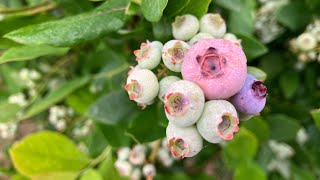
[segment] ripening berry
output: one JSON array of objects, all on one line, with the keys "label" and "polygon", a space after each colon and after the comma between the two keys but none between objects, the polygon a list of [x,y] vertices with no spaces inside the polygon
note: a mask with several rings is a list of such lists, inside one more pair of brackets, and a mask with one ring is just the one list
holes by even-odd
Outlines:
[{"label": "ripening berry", "polygon": [[152,164],[147,164],[143,166],[142,170],[143,174],[147,180],[152,180],[153,178],[156,174],[156,169],[154,165]]},{"label": "ripening berry", "polygon": [[203,110],[205,100],[203,92],[200,87],[193,83],[188,81],[182,80],[175,82],[170,86],[165,95],[164,104],[165,113],[168,120],[177,126],[184,127],[189,126],[195,123],[200,117]]},{"label": "ripening berry", "polygon": [[222,38],[223,36],[226,32],[226,24],[224,20],[220,15],[221,14],[216,14],[208,13],[201,18],[200,23],[200,32],[205,33],[211,34],[213,37],[218,38]]},{"label": "ripening berry", "polygon": [[246,57],[242,49],[238,46],[231,42],[227,40],[221,39],[204,39],[200,41],[191,47],[188,52],[183,62],[181,70],[182,75],[184,80],[190,81],[195,83],[200,86],[208,100],[219,99],[226,99],[232,96],[238,92],[242,87],[246,79],[247,69],[246,61]]},{"label": "ripening berry", "polygon": [[202,137],[209,142],[214,143],[220,143],[225,140],[229,140],[233,139],[233,134],[238,131],[239,127],[238,126],[239,122],[236,110],[231,103],[225,100],[213,100],[206,102],[203,113],[197,123],[197,128]]},{"label": "ripening berry", "polygon": [[183,41],[191,39],[199,30],[199,23],[198,19],[195,16],[188,14],[180,16],[176,16],[175,20],[172,24],[172,29],[173,37],[178,40],[183,40]]},{"label": "ripening berry", "polygon": [[123,176],[128,177],[131,173],[133,168],[131,164],[127,161],[121,160],[117,160],[115,163],[115,167],[117,170],[120,176]]},{"label": "ripening berry", "polygon": [[163,46],[162,42],[156,41],[149,42],[148,39],[146,43],[142,43],[139,50],[135,50],[134,53],[136,57],[136,61],[138,62],[139,67],[143,69],[147,69],[151,70],[158,66],[161,60],[161,54]]},{"label": "ripening berry", "polygon": [[246,115],[254,115],[260,113],[263,109],[266,103],[267,89],[263,84],[262,82],[258,80],[253,76],[249,74],[247,74],[247,78],[244,85],[241,90],[232,97],[231,97],[230,101],[239,112]]},{"label": "ripening berry", "polygon": [[191,46],[194,45],[194,44],[203,39],[213,38],[213,36],[207,33],[200,33],[202,32],[199,33],[192,37],[192,39],[187,43]]},{"label": "ripening berry", "polygon": [[162,51],[162,58],[164,63],[166,67],[172,71],[177,72],[181,72],[181,65],[183,61],[183,60],[187,53],[190,47],[186,42],[178,40],[171,40],[166,43],[165,44]]},{"label": "ripening berry", "polygon": [[159,88],[159,84],[156,76],[152,71],[145,69],[136,69],[132,71],[131,70],[130,74],[127,79],[127,83],[125,87],[129,95],[130,100],[132,100],[136,101],[139,105],[144,106],[149,104],[153,102],[154,98],[158,95]]},{"label": "ripening berry", "polygon": [[177,81],[182,80],[178,77],[174,76],[166,76],[168,77],[164,77],[159,83],[159,87],[160,87],[158,96],[161,101],[164,102],[164,98],[168,88],[170,87],[172,83]]},{"label": "ripening berry", "polygon": [[172,123],[170,121],[166,130],[166,136],[168,144],[172,154],[175,158],[193,157],[194,156],[200,152],[203,146],[203,140],[201,136],[197,130],[195,126],[181,127],[176,126]]},{"label": "ripening berry", "polygon": [[117,152],[117,155],[118,159],[123,160],[127,160],[129,156],[130,150],[130,148],[128,147],[121,147],[123,148],[119,148]]},{"label": "ripening berry", "polygon": [[130,152],[129,157],[129,162],[133,164],[134,165],[142,165],[144,162],[146,158],[146,147],[142,145],[137,144],[139,145],[135,145]]}]

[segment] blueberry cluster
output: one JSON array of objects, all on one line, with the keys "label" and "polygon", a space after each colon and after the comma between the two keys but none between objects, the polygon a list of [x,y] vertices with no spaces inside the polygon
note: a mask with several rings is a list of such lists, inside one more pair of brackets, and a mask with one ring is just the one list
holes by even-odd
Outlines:
[{"label": "blueberry cluster", "polygon": [[[134,51],[138,65],[132,68],[128,74],[127,83],[125,87],[129,95],[129,98],[137,103],[144,108],[148,105],[152,104],[157,96],[164,104],[164,108],[166,116],[169,122],[166,132],[168,145],[173,156],[177,158],[191,157],[199,153],[203,146],[203,139],[211,143],[220,143],[233,138],[233,134],[239,130],[239,120],[246,120],[262,111],[266,102],[266,87],[254,77],[247,73],[246,57],[241,47],[241,41],[232,34],[226,33],[226,24],[219,14],[207,14],[202,17],[200,21],[194,16],[187,14],[188,15],[178,16],[172,24],[172,32],[175,39],[167,42],[163,45],[157,41],[142,43],[140,50]],[[160,64],[161,58],[166,68],[174,72],[181,73],[181,78],[174,76],[167,76],[163,78],[158,83],[158,77],[151,71]]]}]

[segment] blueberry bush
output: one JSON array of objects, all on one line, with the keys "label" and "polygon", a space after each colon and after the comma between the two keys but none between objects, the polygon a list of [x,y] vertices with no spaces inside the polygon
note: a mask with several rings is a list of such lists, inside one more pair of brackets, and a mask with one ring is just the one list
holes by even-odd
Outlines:
[{"label": "blueberry bush", "polygon": [[[220,179],[253,180],[274,179],[313,180],[320,177],[320,0],[0,0],[0,179],[26,180],[31,179],[87,180],[154,179],[165,180]],[[201,67],[201,73],[203,77],[219,76],[222,80],[211,86],[209,81],[202,82],[195,78],[184,62]],[[246,58],[246,64],[236,71],[228,69],[221,73],[222,63],[240,64],[245,61],[242,50]],[[250,92],[257,93],[246,101],[247,107],[239,102]],[[221,117],[221,124],[214,124],[209,120]],[[235,83],[223,76],[232,72]],[[264,98],[263,102],[256,103],[255,97]],[[227,50],[220,55],[220,46]],[[207,42],[218,44],[204,47]],[[211,20],[214,25],[208,27]],[[151,59],[151,63],[142,61]],[[217,38],[226,40],[211,40]],[[179,118],[189,112],[187,116]],[[201,56],[194,55],[200,52]],[[190,109],[184,107],[190,105]]]}]

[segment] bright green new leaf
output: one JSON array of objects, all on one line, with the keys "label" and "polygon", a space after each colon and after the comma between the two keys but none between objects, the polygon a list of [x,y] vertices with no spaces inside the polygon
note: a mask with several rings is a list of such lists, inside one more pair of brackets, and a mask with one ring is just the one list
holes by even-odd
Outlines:
[{"label": "bright green new leaf", "polygon": [[320,109],[315,109],[310,112],[317,127],[320,129]]},{"label": "bright green new leaf", "polygon": [[265,81],[267,77],[267,74],[262,70],[256,67],[252,66],[248,66],[247,69],[247,73],[252,75],[257,79],[261,81]]},{"label": "bright green new leaf", "polygon": [[152,22],[156,22],[160,20],[162,16],[163,12],[163,11],[167,5],[168,1],[169,0],[142,0],[141,5],[141,9],[144,16],[148,21]]},{"label": "bright green new leaf", "polygon": [[256,39],[254,37],[242,34],[237,34],[237,36],[240,40],[241,38],[241,44],[246,55],[247,59],[249,62],[258,57],[268,52],[268,51],[267,47],[260,42]]},{"label": "bright green new leaf", "polygon": [[202,1],[196,0],[190,0],[190,1],[186,7],[181,11],[179,13],[180,15],[187,14],[192,14],[199,18],[200,18],[207,13],[209,6],[211,2],[211,0],[200,0]]},{"label": "bright green new leaf", "polygon": [[241,166],[239,166],[235,169],[234,180],[249,180],[247,179],[254,180],[267,180],[267,178],[266,174],[261,167],[257,164],[253,162],[250,162],[245,165]]},{"label": "bright green new leaf", "polygon": [[51,173],[46,173],[34,176],[32,176],[32,180],[45,180],[43,179],[48,180],[76,180],[76,178],[79,172],[51,172],[53,173],[49,172]]},{"label": "bright green new leaf", "polygon": [[51,55],[62,55],[68,52],[69,48],[62,48],[54,47],[46,45],[26,45],[28,46],[23,46],[13,47],[4,52],[0,57],[0,64],[7,62],[18,61],[31,60],[42,56]]},{"label": "bright green new leaf", "polygon": [[89,171],[88,169],[80,179],[81,180],[103,180],[103,177],[102,176],[97,170],[93,169],[89,169]]},{"label": "bright green new leaf", "polygon": [[46,22],[21,28],[11,32],[5,35],[5,37],[13,40],[20,43],[25,44],[34,44],[38,45],[42,44],[46,44],[54,46],[60,46],[65,47],[70,46],[84,42],[94,39],[111,32],[115,31],[119,29],[123,26],[125,17],[124,12],[127,4],[127,0],[109,0],[102,5],[94,11],[74,16],[69,17],[59,20]]},{"label": "bright green new leaf", "polygon": [[21,174],[31,177],[44,176],[45,174],[56,173],[63,173],[76,172],[80,170],[88,164],[89,160],[82,152],[78,150],[74,143],[66,137],[58,133],[47,131],[43,131],[28,136],[18,143],[11,147],[9,151],[12,160],[16,168]]},{"label": "bright green new leaf", "polygon": [[15,118],[18,112],[22,110],[22,106],[21,108],[20,106],[16,104],[11,104],[7,102],[9,101],[0,101],[0,123],[6,122],[11,120]]},{"label": "bright green new leaf", "polygon": [[90,78],[87,76],[84,77],[75,79],[64,84],[56,90],[52,92],[41,100],[35,102],[27,111],[23,118],[23,119],[28,118],[34,116],[50,107],[52,105],[60,101],[66,97],[74,91],[79,88],[83,86],[87,83],[89,82]]}]

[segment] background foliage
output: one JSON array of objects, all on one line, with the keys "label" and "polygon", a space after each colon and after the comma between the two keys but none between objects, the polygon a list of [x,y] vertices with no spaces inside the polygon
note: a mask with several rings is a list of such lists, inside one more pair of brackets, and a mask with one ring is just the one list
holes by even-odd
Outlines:
[{"label": "background foliage", "polygon": [[[251,72],[263,79],[268,89],[268,96],[266,108],[261,114],[242,124],[240,130],[232,141],[220,146],[208,144],[193,161],[191,168],[186,165],[188,160],[177,161],[171,168],[158,167],[156,179],[272,179],[320,179],[320,109],[320,93],[319,89],[320,63],[307,63],[301,71],[296,68],[297,57],[289,51],[288,41],[303,32],[306,26],[319,16],[320,3],[316,0],[290,0],[276,11],[275,20],[284,29],[276,39],[266,43],[259,39],[255,26],[257,22],[256,12],[263,4],[254,0],[222,0],[218,1],[202,0],[91,0],[0,0],[0,71],[1,75],[0,94],[0,121],[4,127],[0,131],[9,131],[9,124],[18,124],[18,128],[11,139],[1,139],[0,178],[10,177],[14,179],[99,179],[120,179],[113,165],[115,152],[119,147],[156,140],[165,136],[166,121],[161,103],[156,103],[142,110],[129,100],[123,88],[129,66],[135,64],[133,50],[137,49],[144,40],[158,40],[164,43],[172,38],[171,23],[176,15],[190,13],[199,18],[208,12],[219,12],[225,18],[229,32],[236,34],[242,41],[242,45],[247,57]],[[270,170],[270,162],[278,159],[277,154],[270,149],[271,140],[288,144],[293,148],[294,155],[284,160],[288,166],[290,174],[287,178],[280,170]],[[66,121],[65,128],[59,128],[48,121],[49,110],[55,105],[71,107],[74,112]],[[92,119],[91,131],[84,136],[74,136],[74,130],[88,119]],[[23,106],[8,102],[9,96],[22,92],[27,98]],[[22,69],[36,70],[40,72],[40,77],[32,79],[33,84],[21,74]],[[309,138],[302,144],[297,141],[297,134],[303,128]],[[84,152],[79,150],[79,145],[86,147]],[[25,134],[33,134],[24,138]]]}]

